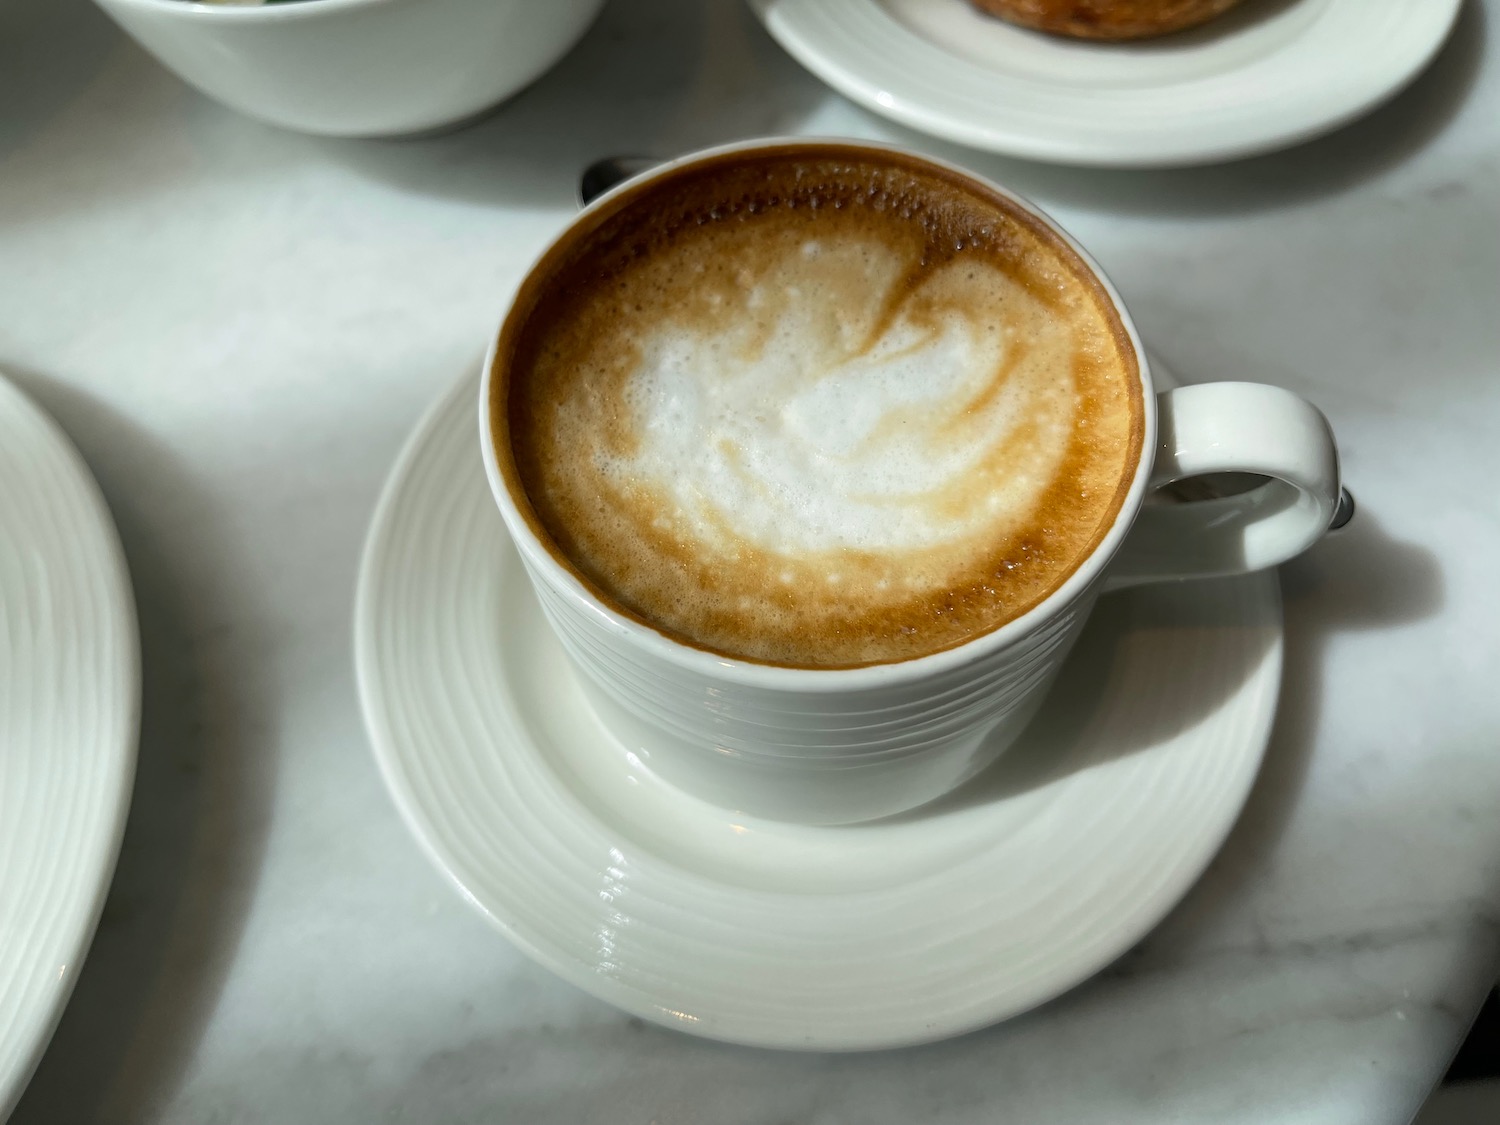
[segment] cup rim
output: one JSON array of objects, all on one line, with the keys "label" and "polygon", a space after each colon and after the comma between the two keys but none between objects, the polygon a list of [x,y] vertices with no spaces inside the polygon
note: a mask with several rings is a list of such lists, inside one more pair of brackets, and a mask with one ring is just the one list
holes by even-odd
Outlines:
[{"label": "cup rim", "polygon": [[[489,406],[497,348],[515,306],[512,299],[491,338],[484,358],[478,404],[479,434],[486,476],[511,538],[529,571],[611,634],[684,671],[743,687],[815,694],[908,684],[965,667],[1032,633],[1083,596],[1099,580],[1133,524],[1143,502],[1151,474],[1157,427],[1156,407],[1148,356],[1118,290],[1095,259],[1044,210],[1010,189],[956,163],[890,143],[852,138],[816,136],[769,136],[714,146],[676,157],[622,182],[584,206],[537,254],[521,276],[518,291],[544,261],[580,224],[625,193],[720,157],[764,149],[844,147],[926,163],[995,192],[1043,224],[1077,255],[1105,291],[1136,355],[1142,405],[1141,449],[1129,487],[1109,528],[1075,570],[1047,596],[1020,616],[954,647],[906,660],[852,667],[804,667],[763,663],[695,647],[620,613],[601,600],[553,556],[525,519],[500,468],[491,429]],[[316,4],[339,0],[308,0]]]},{"label": "cup rim", "polygon": [[248,5],[207,3],[200,0],[107,0],[106,6],[154,12],[172,17],[208,22],[231,23],[260,23],[264,24],[302,20],[360,8],[371,8],[399,3],[403,0],[297,0],[289,3]]}]

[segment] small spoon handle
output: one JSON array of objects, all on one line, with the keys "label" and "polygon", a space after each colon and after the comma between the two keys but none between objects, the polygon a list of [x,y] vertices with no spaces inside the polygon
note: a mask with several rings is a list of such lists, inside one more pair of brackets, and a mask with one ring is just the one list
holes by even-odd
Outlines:
[{"label": "small spoon handle", "polygon": [[655,158],[636,156],[611,156],[595,161],[585,168],[579,181],[578,194],[581,205],[586,206],[596,198],[617,185],[662,162]]}]

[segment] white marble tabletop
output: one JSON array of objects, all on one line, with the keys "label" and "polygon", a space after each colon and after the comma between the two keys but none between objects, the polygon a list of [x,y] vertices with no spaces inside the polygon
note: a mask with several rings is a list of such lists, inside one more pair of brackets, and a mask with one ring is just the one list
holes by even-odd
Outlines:
[{"label": "white marble tabletop", "polygon": [[[6,0],[0,7],[0,367],[58,417],[96,472],[118,520],[137,591],[146,669],[140,769],[118,873],[78,988],[14,1122],[412,1121],[825,1123],[1405,1122],[1437,1079],[1495,973],[1500,916],[1500,370],[1500,2],[1470,3],[1437,65],[1394,102],[1339,134],[1293,151],[1220,168],[1144,174],[1059,170],[967,152],[921,138],[855,109],[785,57],[738,0],[614,0],[587,39],[553,72],[485,122],[448,136],[403,142],[330,142],[275,131],[220,109],[160,69],[84,0]],[[638,1023],[551,977],[496,935],[423,858],[383,791],[361,728],[349,655],[353,580],[369,512],[396,450],[422,409],[474,363],[522,267],[571,211],[578,169],[607,151],[663,153],[771,131],[889,137],[966,162],[1035,198],[1081,238],[1117,281],[1151,345],[1187,377],[1277,381],[1315,399],[1333,419],[1362,509],[1356,525],[1286,569],[1287,662],[1281,709],[1262,776],[1222,855],[1185,901],[1137,950],[1072,993],[1005,1025],[936,1046],[874,1055],[799,1055],[730,1048]]]}]

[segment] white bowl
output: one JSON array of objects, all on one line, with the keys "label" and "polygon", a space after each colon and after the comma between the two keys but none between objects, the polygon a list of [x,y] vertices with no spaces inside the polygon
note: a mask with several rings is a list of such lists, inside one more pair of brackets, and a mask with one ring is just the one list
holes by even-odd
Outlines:
[{"label": "white bowl", "polygon": [[188,83],[225,104],[260,120],[302,132],[338,136],[379,136],[420,132],[463,121],[493,106],[541,75],[584,34],[604,0],[312,0],[264,6],[230,6],[172,0],[95,0],[126,32]]}]

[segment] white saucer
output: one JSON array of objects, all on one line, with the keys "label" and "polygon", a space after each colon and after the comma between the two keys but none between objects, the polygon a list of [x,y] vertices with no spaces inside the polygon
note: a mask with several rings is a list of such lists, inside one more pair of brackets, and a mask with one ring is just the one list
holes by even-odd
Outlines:
[{"label": "white saucer", "polygon": [[140,698],[139,648],[133,598],[118,537],[100,492],[77,452],[55,424],[10,383],[0,376],[0,1122],[12,1111],[48,1042],[79,974],[113,871],[131,794],[137,745]]},{"label": "white saucer", "polygon": [[593,718],[540,611],[488,491],[476,442],[477,380],[465,379],[423,419],[399,459],[378,506],[362,564],[354,629],[361,704],[381,770],[403,816],[438,866],[520,948],[570,982],[637,1015],[710,1038],[775,1047],[847,1049],[895,1046],[942,1038],[1014,1015],[1077,984],[1141,939],[1198,877],[1234,822],[1258,768],[1275,708],[1282,653],[1279,591],[1274,575],[1129,593],[1104,600],[1037,724],[993,770],[938,805],[892,821],[847,828],[808,828],[751,820],[682,795],[640,768]]},{"label": "white saucer", "polygon": [[828,84],[869,109],[918,130],[974,147],[1056,163],[1142,168],[1208,163],[1265,152],[1314,137],[1351,120],[1398,92],[1432,59],[1454,23],[1462,0],[1253,0],[1199,29],[1136,43],[1094,43],[1053,37],[1017,27],[981,13],[964,0],[749,0],[766,27],[789,53]]}]

